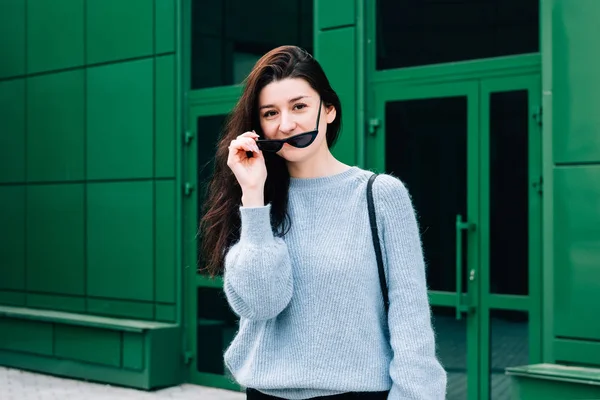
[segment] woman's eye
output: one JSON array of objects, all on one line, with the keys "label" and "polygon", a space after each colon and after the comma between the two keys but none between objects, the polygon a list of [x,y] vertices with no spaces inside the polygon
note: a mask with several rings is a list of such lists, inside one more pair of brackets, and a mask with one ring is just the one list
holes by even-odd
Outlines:
[{"label": "woman's eye", "polygon": [[275,111],[271,110],[266,112],[263,115],[264,118],[268,118],[273,116],[277,113]]},{"label": "woman's eye", "polygon": [[302,109],[306,107],[306,104],[298,103],[300,104],[296,104],[294,107],[294,109],[298,109],[298,110]]}]

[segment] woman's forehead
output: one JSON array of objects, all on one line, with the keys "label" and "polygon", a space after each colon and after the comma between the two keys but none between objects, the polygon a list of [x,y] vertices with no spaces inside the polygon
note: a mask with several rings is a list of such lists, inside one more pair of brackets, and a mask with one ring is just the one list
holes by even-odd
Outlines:
[{"label": "woman's forehead", "polygon": [[316,92],[304,79],[298,78],[287,78],[285,79],[271,82],[262,89],[259,96],[259,106],[263,107],[268,105],[279,106],[301,99],[309,99],[318,97]]}]

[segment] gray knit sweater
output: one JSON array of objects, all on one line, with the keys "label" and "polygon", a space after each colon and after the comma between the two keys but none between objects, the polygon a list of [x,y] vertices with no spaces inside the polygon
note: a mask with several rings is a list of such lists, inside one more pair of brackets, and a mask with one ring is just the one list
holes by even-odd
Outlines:
[{"label": "gray knit sweater", "polygon": [[225,263],[224,290],[231,308],[240,318],[239,331],[224,355],[226,365],[240,385],[253,388],[268,394],[289,399],[304,399],[353,391],[382,391],[391,389],[389,399],[445,399],[446,374],[437,358],[428,302],[423,255],[415,213],[408,193],[401,181],[387,174],[376,178],[373,189],[390,299],[390,307],[387,323],[379,281],[377,264],[370,230],[365,186],[371,173],[354,166],[347,171],[328,177],[306,179],[292,178],[289,191],[289,211],[292,229],[282,238],[274,236],[270,222],[270,206],[251,208],[241,207],[241,238],[227,253]]}]

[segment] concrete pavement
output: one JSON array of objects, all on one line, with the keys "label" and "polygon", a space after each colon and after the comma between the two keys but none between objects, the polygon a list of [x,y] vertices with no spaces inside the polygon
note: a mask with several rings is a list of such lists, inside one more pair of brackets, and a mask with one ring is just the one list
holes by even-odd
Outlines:
[{"label": "concrete pavement", "polygon": [[62,378],[4,367],[0,367],[0,400],[152,400],[165,399],[188,400],[244,400],[246,395],[242,393],[187,384],[151,392],[113,386],[109,385]]}]

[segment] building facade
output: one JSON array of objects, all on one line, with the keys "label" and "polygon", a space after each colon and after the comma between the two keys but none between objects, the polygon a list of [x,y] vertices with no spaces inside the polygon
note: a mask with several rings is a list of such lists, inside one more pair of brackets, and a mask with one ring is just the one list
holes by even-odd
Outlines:
[{"label": "building facade", "polygon": [[0,0],[0,365],[148,389],[186,382],[238,390],[223,366],[222,353],[236,331],[237,320],[224,299],[221,281],[199,273],[197,227],[216,144],[223,122],[240,94],[240,83],[261,55],[280,44],[298,44],[313,53],[323,66],[344,107],[343,131],[333,153],[346,163],[396,175],[406,183],[417,209],[427,264],[427,276],[441,361],[448,371],[448,399],[550,398],[565,391],[576,398],[589,398],[597,393],[590,383],[600,381],[600,237],[600,95],[594,89],[600,82],[600,53],[594,43],[600,35],[600,3],[595,0],[469,0],[460,1],[338,0],[248,1],[236,0]]}]

